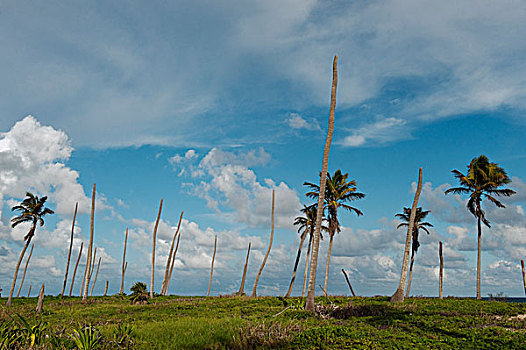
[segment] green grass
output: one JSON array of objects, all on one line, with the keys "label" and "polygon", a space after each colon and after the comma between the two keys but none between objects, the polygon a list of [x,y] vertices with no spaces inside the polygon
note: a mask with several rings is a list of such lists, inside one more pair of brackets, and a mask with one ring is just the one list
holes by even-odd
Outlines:
[{"label": "green grass", "polygon": [[[285,348],[316,349],[524,349],[526,342],[526,321],[513,316],[526,314],[526,304],[491,301],[480,301],[469,299],[442,299],[411,298],[400,304],[390,304],[387,297],[371,298],[352,298],[353,306],[349,307],[350,298],[341,297],[319,298],[316,302],[324,306],[316,316],[302,310],[297,298],[287,299],[270,297],[256,298],[234,297],[158,297],[144,305],[132,305],[127,297],[95,297],[83,304],[79,298],[63,298],[47,296],[45,300],[43,313],[35,317],[36,298],[16,298],[10,308],[5,307],[5,298],[0,299],[0,326],[12,321],[10,328],[24,329],[18,314],[31,325],[44,324],[47,335],[37,348],[45,349],[64,348],[74,348],[74,343],[68,336],[90,322],[99,332],[103,339],[101,349],[125,348],[140,349],[210,349]],[[132,342],[120,346],[113,340],[119,325],[133,326]],[[28,348],[30,339],[27,324],[21,342]]]}]

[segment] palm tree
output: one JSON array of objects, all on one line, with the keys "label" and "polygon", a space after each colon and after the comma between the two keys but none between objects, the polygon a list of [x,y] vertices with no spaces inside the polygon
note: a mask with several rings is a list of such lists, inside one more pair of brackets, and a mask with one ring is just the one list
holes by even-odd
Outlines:
[{"label": "palm tree", "polygon": [[[310,248],[314,232],[316,216],[317,214],[317,208],[316,203],[308,207],[304,205],[304,208],[300,210],[305,216],[299,216],[295,218],[294,225],[298,226],[298,233],[303,232],[300,237],[300,241],[292,275],[291,281],[287,292],[285,298],[290,297],[295,280],[297,269],[299,262],[304,241],[308,233],[310,237],[308,249],[310,252]],[[327,227],[322,225],[322,230],[327,230]],[[320,238],[322,239],[322,235]]]},{"label": "palm tree", "polygon": [[505,170],[496,163],[491,163],[485,155],[481,155],[473,159],[467,167],[468,171],[466,175],[457,170],[452,170],[453,175],[459,180],[460,186],[447,189],[444,194],[452,193],[457,194],[469,194],[469,199],[467,203],[468,210],[477,218],[478,238],[477,263],[477,299],[481,299],[480,277],[481,265],[481,238],[482,230],[481,223],[484,223],[487,227],[491,227],[489,222],[486,218],[481,206],[482,200],[486,198],[500,208],[506,207],[498,200],[493,196],[502,196],[509,197],[517,192],[510,189],[498,189],[502,186],[511,182]]},{"label": "palm tree", "polygon": [[[364,214],[360,210],[344,203],[345,202],[352,201],[364,198],[365,194],[355,191],[357,190],[355,180],[347,181],[348,173],[342,174],[341,170],[337,169],[332,177],[329,173],[327,176],[325,194],[325,206],[328,212],[328,220],[329,224],[328,231],[330,240],[326,267],[325,286],[325,292],[327,290],[330,260],[334,235],[341,231],[340,224],[338,218],[338,208],[342,208],[355,213],[359,216]],[[311,198],[318,198],[320,189],[318,185],[308,182],[303,183],[313,190],[305,195]]]},{"label": "palm tree", "polygon": [[[322,162],[322,168],[320,178],[320,195],[318,199],[318,208],[323,208],[324,199],[329,156],[334,129],[336,100],[337,82],[337,62],[338,58],[335,54],[333,62],[333,74],[331,92],[331,97],[327,135],[324,148]],[[323,211],[318,209],[316,218],[315,231],[312,246],[312,255],[310,265],[310,270],[311,272],[309,282],[307,297],[304,309],[314,314],[315,308],[314,301],[316,277],[318,257],[319,245],[321,231]]]},{"label": "palm tree", "polygon": [[[410,265],[408,283],[406,294],[406,297],[408,297],[410,292],[411,285],[414,260],[414,256],[417,252],[420,245],[419,240],[419,231],[420,229],[424,230],[428,235],[430,233],[426,227],[433,227],[433,225],[428,222],[421,221],[431,212],[429,211],[422,211],[422,207],[418,207],[416,211],[414,223],[412,233],[412,247]],[[411,212],[411,208],[403,207],[403,213],[394,215],[404,221],[397,226],[397,229],[401,227],[408,227],[410,219]]]},{"label": "palm tree", "polygon": [[11,227],[13,228],[22,223],[27,222],[31,222],[31,226],[29,231],[24,237],[25,243],[24,247],[20,255],[16,266],[12,283],[8,299],[5,306],[10,306],[12,301],[13,294],[20,265],[26,251],[36,231],[37,224],[43,227],[44,223],[43,215],[55,213],[49,208],[43,207],[47,199],[47,196],[39,198],[31,193],[26,191],[26,197],[19,205],[12,207],[12,211],[18,211],[19,215],[12,218],[11,221]]}]

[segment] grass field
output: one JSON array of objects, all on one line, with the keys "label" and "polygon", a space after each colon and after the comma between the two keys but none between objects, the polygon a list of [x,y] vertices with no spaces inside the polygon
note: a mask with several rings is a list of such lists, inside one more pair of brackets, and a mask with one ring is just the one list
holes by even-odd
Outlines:
[{"label": "grass field", "polygon": [[[17,298],[9,309],[4,306],[6,298],[0,299],[0,344],[18,335],[11,347],[29,349],[32,341],[35,349],[97,348],[102,349],[126,348],[133,349],[213,349],[288,348],[311,349],[521,349],[526,348],[526,305],[522,303],[508,303],[500,301],[479,301],[471,299],[447,299],[411,298],[400,304],[390,304],[387,297],[367,298],[353,298],[343,297],[317,298],[319,312],[316,316],[302,310],[302,301],[298,298],[285,299],[273,297],[250,298],[242,297],[158,297],[143,305],[132,305],[128,297],[93,297],[85,304],[78,298],[63,298],[46,296],[42,315],[35,316],[36,298]],[[75,343],[74,334],[81,334]],[[91,337],[95,345],[88,343]]]}]

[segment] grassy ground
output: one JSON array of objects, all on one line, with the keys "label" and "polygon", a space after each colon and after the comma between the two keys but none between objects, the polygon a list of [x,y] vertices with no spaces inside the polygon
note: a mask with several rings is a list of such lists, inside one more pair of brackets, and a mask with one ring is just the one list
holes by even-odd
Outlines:
[{"label": "grassy ground", "polygon": [[[83,326],[92,323],[95,336],[100,338],[98,345],[103,349],[123,348],[140,349],[214,349],[231,348],[236,349],[261,348],[341,349],[526,349],[526,320],[520,316],[526,314],[526,304],[464,299],[407,299],[404,303],[390,304],[387,297],[371,298],[352,298],[353,307],[349,307],[350,298],[336,297],[317,299],[319,314],[312,315],[302,310],[301,300],[270,297],[255,298],[235,297],[158,297],[144,305],[132,305],[128,297],[92,297],[88,303],[83,303],[77,298],[46,297],[42,314],[35,317],[36,298],[17,298],[9,309],[5,307],[5,298],[0,299],[0,340],[16,328],[22,336],[16,343],[27,349],[33,339],[37,349],[77,348],[72,336],[76,331],[82,333]],[[134,326],[130,337],[123,326]]]}]

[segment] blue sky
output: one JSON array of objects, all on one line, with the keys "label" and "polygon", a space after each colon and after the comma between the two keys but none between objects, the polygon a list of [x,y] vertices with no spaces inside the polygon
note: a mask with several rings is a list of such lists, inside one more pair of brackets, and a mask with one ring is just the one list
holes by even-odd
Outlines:
[{"label": "blue sky", "polygon": [[[45,281],[49,293],[60,293],[74,205],[79,202],[73,258],[89,230],[89,199],[93,183],[97,184],[95,243],[103,259],[95,293],[102,293],[106,279],[110,281],[110,294],[118,290],[124,230],[130,228],[127,287],[137,280],[149,282],[152,228],[161,197],[165,202],[158,239],[156,289],[160,288],[162,268],[180,211],[184,210],[181,245],[170,293],[205,294],[215,234],[219,236],[212,295],[237,291],[248,241],[253,245],[246,288],[250,289],[269,240],[271,190],[276,189],[276,233],[273,247],[258,289],[261,294],[278,295],[286,292],[299,239],[292,222],[302,204],[311,204],[304,196],[303,181],[317,181],[326,131],[333,55],[339,55],[339,77],[336,125],[329,169],[347,171],[367,197],[354,204],[364,212],[364,217],[341,212],[342,231],[335,239],[329,286],[330,294],[348,293],[340,268],[347,269],[355,290],[362,295],[391,294],[398,284],[404,233],[393,216],[411,203],[419,166],[424,167],[424,187],[421,204],[432,212],[429,219],[435,226],[430,235],[422,235],[411,292],[416,295],[437,295],[438,240],[445,242],[445,295],[475,295],[476,220],[465,209],[465,198],[443,195],[444,190],[456,183],[449,170],[464,170],[473,157],[484,154],[508,170],[516,195],[505,200],[506,210],[485,206],[493,228],[484,230],[482,294],[522,295],[520,260],[526,258],[526,172],[524,147],[526,86],[525,5],[514,1],[486,2],[379,1],[286,1],[160,2],[45,2],[6,1],[0,7],[0,201],[0,287],[7,291],[26,228],[9,229],[10,206],[22,199],[26,190],[49,196],[49,205],[57,212],[36,235],[35,250],[24,288]],[[325,264],[327,242],[322,242],[320,264]],[[293,294],[302,292],[298,282]]]}]

